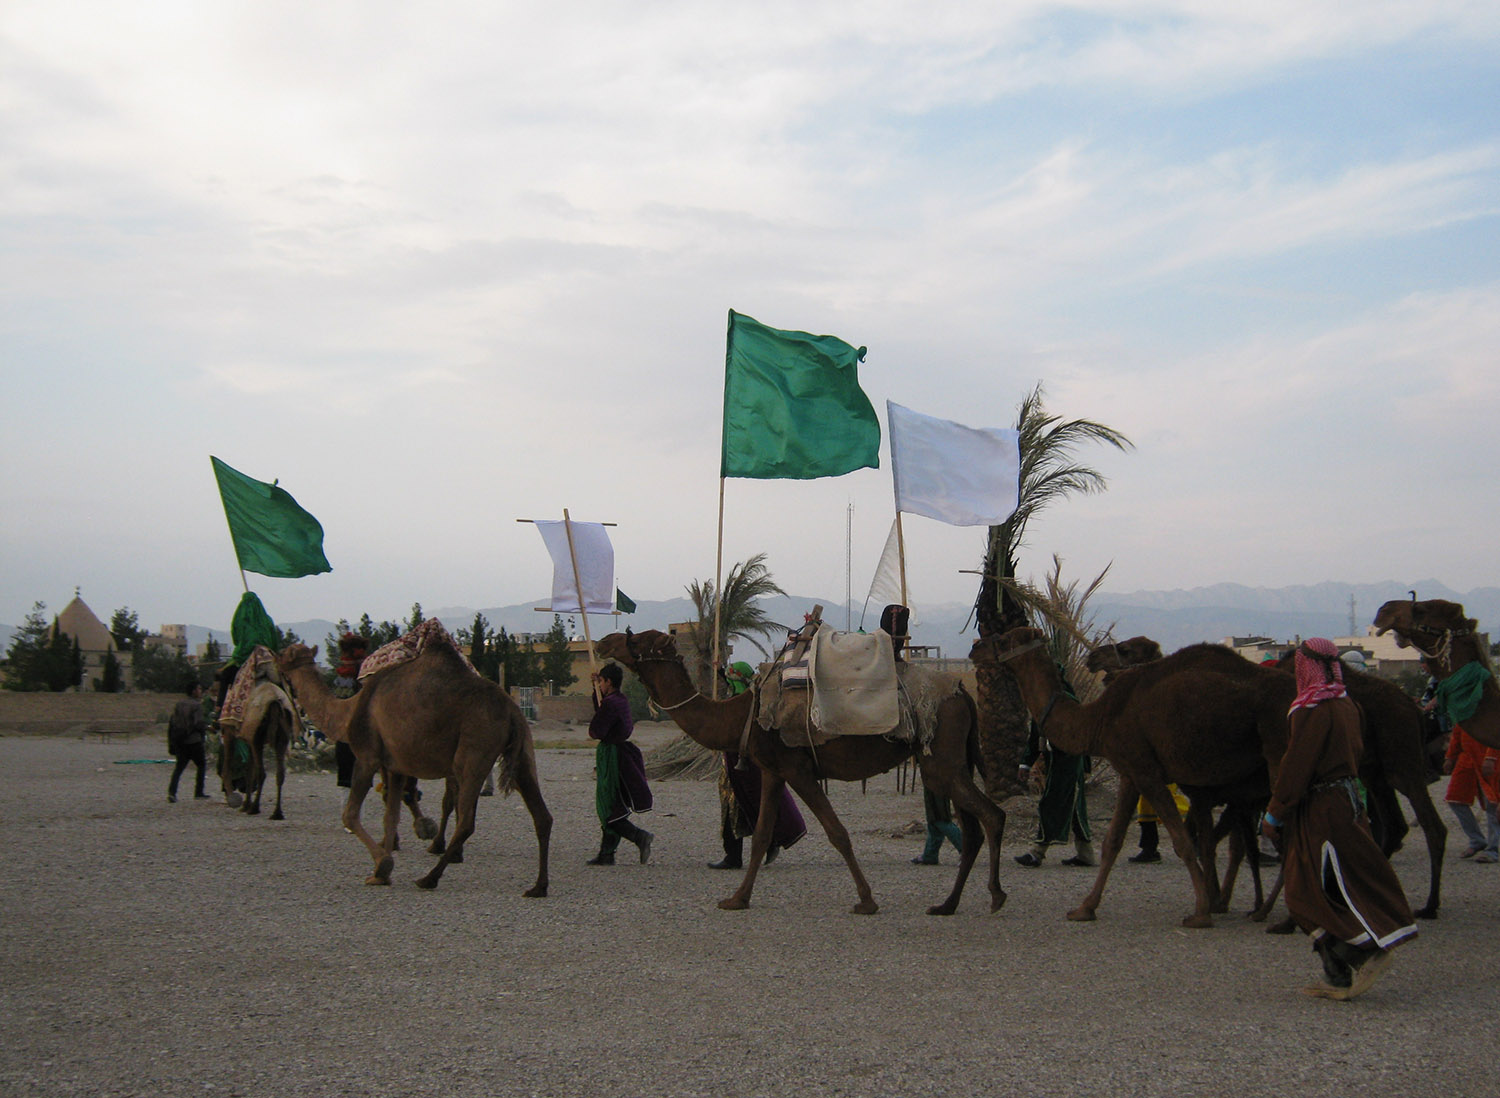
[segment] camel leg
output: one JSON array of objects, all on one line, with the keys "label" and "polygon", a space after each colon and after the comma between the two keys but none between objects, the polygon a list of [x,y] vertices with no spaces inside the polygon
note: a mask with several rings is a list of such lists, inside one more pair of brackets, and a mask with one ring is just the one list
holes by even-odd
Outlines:
[{"label": "camel leg", "polygon": [[437,833],[427,850],[431,855],[442,855],[448,846],[445,838],[448,824],[456,803],[456,791],[457,787],[454,780],[451,776],[445,780],[445,784],[441,818],[438,827]]},{"label": "camel leg", "polygon": [[1110,873],[1123,845],[1125,832],[1140,796],[1138,788],[1121,773],[1115,806],[1105,834],[1100,853],[1100,863],[1092,890],[1078,906],[1067,914],[1068,919],[1074,921],[1094,921]]},{"label": "camel leg", "polygon": [[282,793],[286,768],[287,755],[290,745],[290,732],[283,728],[279,733],[276,748],[276,807],[270,819],[277,821],[285,820],[282,805]]},{"label": "camel leg", "polygon": [[[1279,874],[1271,890],[1264,903],[1250,914],[1252,921],[1261,922],[1265,921],[1279,896],[1282,890],[1284,879],[1283,874]],[[1275,933],[1279,934],[1290,933],[1294,926],[1284,927],[1282,922],[1267,929],[1267,933]]]},{"label": "camel leg", "polygon": [[1172,837],[1174,850],[1187,867],[1194,888],[1195,906],[1193,914],[1182,919],[1182,926],[1190,928],[1207,928],[1213,925],[1210,909],[1209,892],[1203,869],[1189,837],[1183,820],[1163,783],[1154,783],[1156,788],[1145,788],[1146,795],[1153,805],[1160,803],[1166,807],[1158,810],[1159,818]]},{"label": "camel leg", "polygon": [[1403,781],[1398,789],[1411,804],[1426,839],[1430,864],[1430,878],[1429,893],[1425,905],[1413,912],[1418,918],[1435,919],[1438,915],[1443,858],[1447,836],[1447,829],[1436,810],[1426,787],[1417,781],[1407,782]]},{"label": "camel leg", "polygon": [[342,825],[357,837],[367,848],[375,862],[374,871],[365,883],[371,885],[389,885],[394,860],[389,851],[383,845],[377,844],[361,822],[361,807],[373,783],[375,766],[363,764],[357,760],[342,816]]},{"label": "camel leg", "polygon": [[[848,832],[838,817],[817,779],[811,774],[799,770],[787,778],[794,791],[812,811],[822,826],[830,842],[843,857],[853,877],[859,900],[850,911],[855,914],[875,914],[878,909],[868,882],[864,876],[856,859]],[[762,850],[758,828],[752,857],[757,859]]]},{"label": "camel leg", "polygon": [[1205,882],[1210,912],[1219,910],[1220,894],[1216,862],[1216,838],[1211,806],[1207,807],[1189,801],[1189,818],[1185,825],[1191,840],[1196,843],[1196,858]]},{"label": "camel leg", "polygon": [[761,789],[756,828],[752,835],[750,859],[743,877],[736,891],[717,905],[721,910],[743,910],[748,908],[756,878],[770,844],[770,838],[779,815],[779,793],[786,783],[781,776],[761,768]]},{"label": "camel leg", "polygon": [[257,733],[257,737],[249,741],[251,752],[251,771],[245,799],[241,811],[247,814],[256,815],[260,813],[261,790],[265,779],[263,750],[264,746]]},{"label": "camel leg", "polygon": [[[458,792],[453,836],[445,851],[430,871],[416,882],[419,888],[430,890],[435,888],[448,865],[461,859],[464,842],[474,831],[478,797],[484,773],[471,765],[463,768]],[[449,796],[445,790],[445,804]]]},{"label": "camel leg", "polygon": [[990,876],[991,912],[999,911],[1007,897],[998,880],[1000,844],[1005,820],[1004,812],[977,788],[965,772],[956,777],[939,773],[932,757],[917,759],[924,783],[938,795],[947,796],[959,811],[959,821],[963,842],[956,879],[949,895],[943,902],[928,909],[930,915],[951,915],[956,910],[971,869],[985,840],[990,844]]},{"label": "camel leg", "polygon": [[[1229,849],[1225,872],[1217,895],[1218,899],[1211,909],[1215,913],[1228,913],[1240,867],[1246,860],[1246,847],[1233,806],[1226,806],[1214,831],[1216,849],[1218,839],[1223,836],[1226,826]],[[1205,872],[1216,877],[1216,865],[1205,865]],[[1258,874],[1256,874],[1256,887],[1257,905],[1260,901],[1260,892]]]},{"label": "camel leg", "polygon": [[549,875],[548,869],[550,840],[553,818],[544,801],[534,761],[534,755],[528,753],[526,762],[515,767],[513,781],[532,818],[538,846],[538,874],[534,885],[522,894],[528,898],[540,898],[548,895]]}]

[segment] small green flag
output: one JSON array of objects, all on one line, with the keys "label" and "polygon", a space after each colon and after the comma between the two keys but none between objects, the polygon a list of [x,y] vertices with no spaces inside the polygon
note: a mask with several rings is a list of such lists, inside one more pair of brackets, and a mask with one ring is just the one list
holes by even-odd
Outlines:
[{"label": "small green flag", "polygon": [[855,348],[836,337],[773,329],[730,309],[727,340],[722,439],[721,477],[764,479],[810,479],[842,475],[862,467],[879,468],[880,427],[874,409],[858,383],[858,362],[864,358],[865,348]]},{"label": "small green flag", "polygon": [[626,614],[632,614],[636,612],[637,604],[617,588],[616,590],[615,607],[616,611]]},{"label": "small green flag", "polygon": [[276,485],[253,480],[212,456],[212,462],[240,568],[270,577],[293,578],[332,571],[322,549],[323,529],[314,517],[299,506],[290,494]]}]

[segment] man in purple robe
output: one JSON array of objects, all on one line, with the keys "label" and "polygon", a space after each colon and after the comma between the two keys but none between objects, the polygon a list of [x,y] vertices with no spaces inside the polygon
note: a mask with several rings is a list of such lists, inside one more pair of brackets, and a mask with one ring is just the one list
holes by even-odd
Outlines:
[{"label": "man in purple robe", "polygon": [[630,813],[650,811],[653,803],[641,752],[630,740],[633,730],[633,721],[628,700],[621,691],[623,675],[620,665],[610,663],[593,676],[595,711],[588,730],[589,737],[599,741],[596,750],[596,810],[602,826],[601,846],[597,855],[588,861],[588,865],[614,865],[616,850],[622,838],[638,846],[640,864],[647,864],[654,835],[630,822]]}]

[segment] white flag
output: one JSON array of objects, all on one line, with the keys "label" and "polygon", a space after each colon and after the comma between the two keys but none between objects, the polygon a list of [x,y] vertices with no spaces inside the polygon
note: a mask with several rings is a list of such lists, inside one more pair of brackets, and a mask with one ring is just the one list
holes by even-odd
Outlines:
[{"label": "white flag", "polygon": [[567,525],[564,521],[535,521],[552,559],[554,570],[550,610],[560,613],[579,612],[581,585],[585,612],[605,614],[612,613],[615,608],[613,550],[605,527],[598,523],[571,522],[573,549],[576,554],[578,574],[575,580],[573,557],[570,553]]},{"label": "white flag", "polygon": [[1006,428],[975,428],[917,413],[887,400],[887,411],[896,509],[960,526],[1002,524],[1018,506],[1020,457],[1018,430]]},{"label": "white flag", "polygon": [[903,603],[900,573],[900,550],[897,523],[893,522],[866,599],[866,606],[873,602],[880,607]]}]

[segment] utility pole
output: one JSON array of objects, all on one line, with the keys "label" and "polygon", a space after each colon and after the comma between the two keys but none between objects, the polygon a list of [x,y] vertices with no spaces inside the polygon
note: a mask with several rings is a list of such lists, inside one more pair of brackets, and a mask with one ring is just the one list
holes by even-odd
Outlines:
[{"label": "utility pole", "polygon": [[1356,602],[1355,597],[1351,591],[1349,602],[1349,633],[1350,637],[1355,637],[1356,621]]}]

